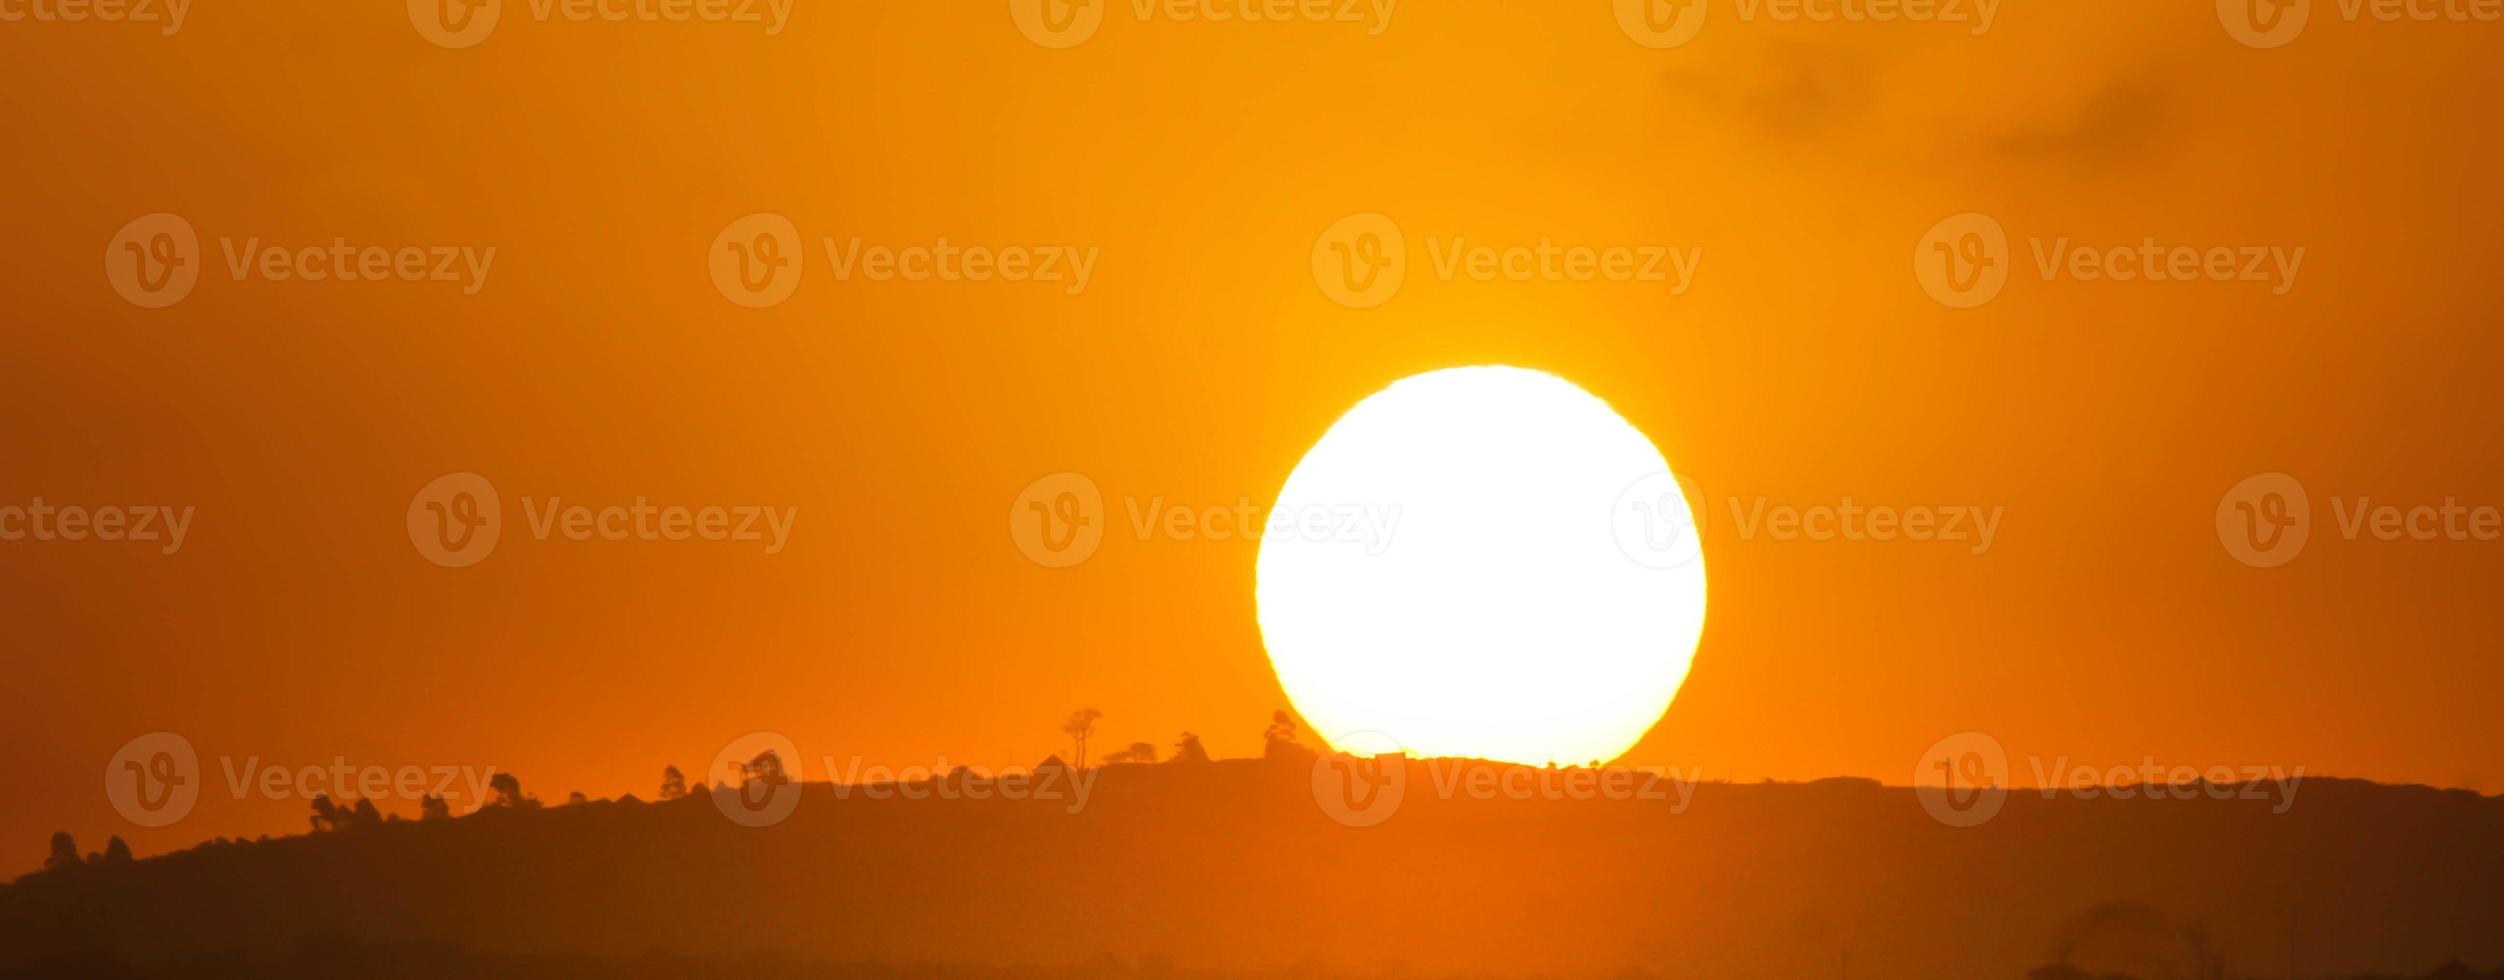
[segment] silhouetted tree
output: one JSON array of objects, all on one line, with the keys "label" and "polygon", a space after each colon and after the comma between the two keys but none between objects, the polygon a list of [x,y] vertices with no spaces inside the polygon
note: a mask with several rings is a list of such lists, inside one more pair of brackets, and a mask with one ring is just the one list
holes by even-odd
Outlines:
[{"label": "silhouetted tree", "polygon": [[349,819],[349,812],[337,806],[327,794],[317,794],[311,802],[312,815],[309,819],[311,832],[319,833],[345,828]]},{"label": "silhouetted tree", "polygon": [[1298,742],[1299,729],[1293,717],[1287,710],[1274,711],[1271,724],[1264,731],[1264,758],[1274,760],[1311,760],[1315,753]]},{"label": "silhouetted tree", "polygon": [[665,767],[658,795],[658,800],[665,801],[683,798],[690,793],[682,772],[674,764]]},{"label": "silhouetted tree", "polygon": [[1211,761],[1196,733],[1183,732],[1175,748],[1175,754],[1172,762],[1181,763],[1205,763]]},{"label": "silhouetted tree", "polygon": [[569,792],[567,803],[568,806],[586,804],[588,800],[587,796],[580,790]]},{"label": "silhouetted tree", "polygon": [[448,820],[451,816],[447,800],[443,796],[429,794],[421,797],[420,806],[421,821]]},{"label": "silhouetted tree", "polygon": [[349,825],[355,827],[375,826],[384,822],[382,815],[370,798],[360,798],[349,815]]},{"label": "silhouetted tree", "polygon": [[81,861],[75,841],[72,835],[66,832],[57,832],[50,838],[50,850],[43,866],[46,870],[59,870],[77,866]]},{"label": "silhouetted tree", "polygon": [[1135,742],[1125,749],[1110,754],[1102,760],[1106,765],[1129,763],[1152,763],[1156,761],[1159,750],[1150,742]]},{"label": "silhouetted tree", "polygon": [[129,845],[117,835],[110,838],[103,854],[105,863],[110,864],[129,864],[135,859]]},{"label": "silhouetted tree", "polygon": [[489,807],[519,809],[536,809],[541,803],[535,798],[523,794],[517,777],[510,773],[498,772],[491,777],[489,787],[493,796],[485,805]]},{"label": "silhouetted tree", "polygon": [[1085,708],[1072,714],[1062,727],[1062,732],[1075,740],[1075,768],[1085,769],[1087,739],[1092,732],[1095,722],[1102,717],[1102,712],[1093,708]]},{"label": "silhouetted tree", "polygon": [[782,760],[774,750],[767,749],[745,764],[736,764],[744,786],[751,783],[769,787],[784,785],[789,782]]}]

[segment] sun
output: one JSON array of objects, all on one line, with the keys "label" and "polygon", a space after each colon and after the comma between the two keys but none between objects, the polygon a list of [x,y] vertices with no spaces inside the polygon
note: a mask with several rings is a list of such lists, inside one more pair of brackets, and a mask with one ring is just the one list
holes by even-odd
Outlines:
[{"label": "sun", "polygon": [[1470,367],[1411,376],[1362,401],[1332,426],[1289,475],[1258,554],[1256,596],[1262,636],[1285,692],[1307,723],[1335,748],[1540,764],[1614,760],[1635,744],[1665,712],[1686,676],[1705,617],[1705,566],[1689,508],[1669,465],[1650,440],[1599,398],[1554,375],[1511,367]]}]

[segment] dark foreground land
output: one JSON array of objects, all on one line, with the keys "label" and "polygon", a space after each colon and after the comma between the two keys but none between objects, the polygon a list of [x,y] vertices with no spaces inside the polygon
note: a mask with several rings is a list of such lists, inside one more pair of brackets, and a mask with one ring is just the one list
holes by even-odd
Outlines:
[{"label": "dark foreground land", "polygon": [[2290,808],[2280,799],[2087,800],[2014,793],[1994,820],[1963,829],[1934,820],[1910,791],[1845,780],[1803,785],[1700,785],[1689,801],[1439,798],[1425,763],[1415,763],[1398,813],[1377,827],[1345,827],[1315,803],[1311,765],[1276,760],[1109,767],[1074,814],[1070,799],[881,799],[811,783],[787,820],[759,829],[727,819],[712,796],[486,811],[452,820],[395,822],[42,873],[0,888],[0,976],[197,977],[1095,977],[1283,976],[2026,977],[2477,977],[2504,964],[2504,798],[2333,780],[2304,780]]}]

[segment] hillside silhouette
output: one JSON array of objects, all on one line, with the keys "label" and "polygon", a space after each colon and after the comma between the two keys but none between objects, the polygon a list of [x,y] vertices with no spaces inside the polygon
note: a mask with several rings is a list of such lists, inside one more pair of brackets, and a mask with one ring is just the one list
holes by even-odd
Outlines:
[{"label": "hillside silhouette", "polygon": [[1375,827],[1347,827],[1316,803],[1313,757],[1290,746],[1259,759],[1104,765],[1083,808],[1065,799],[936,799],[917,799],[809,782],[785,820],[757,828],[727,818],[741,791],[698,784],[684,798],[539,805],[521,798],[459,818],[365,821],[263,842],[222,842],[150,859],[83,862],[0,886],[0,970],[14,976],[773,976],[886,977],[1292,975],[1779,977],[2230,977],[2475,976],[2504,964],[2504,800],[2464,792],[2309,778],[2287,813],[2265,800],[2086,800],[2016,791],[1993,821],[1960,829],[1933,820],[1910,790],[1850,779],[1804,784],[1698,784],[1691,800],[1484,799],[1435,793],[1435,763],[1409,759],[1397,814]]}]

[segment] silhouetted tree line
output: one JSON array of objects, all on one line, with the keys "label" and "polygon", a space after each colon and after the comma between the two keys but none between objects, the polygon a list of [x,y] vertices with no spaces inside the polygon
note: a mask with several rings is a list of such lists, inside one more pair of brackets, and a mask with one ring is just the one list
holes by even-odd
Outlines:
[{"label": "silhouetted tree line", "polygon": [[[398,814],[385,815],[370,798],[343,804],[321,793],[311,800],[308,822],[310,833],[348,832],[402,820]],[[71,833],[54,833],[42,870],[50,872],[87,866],[131,862],[133,853],[122,837],[112,837],[103,851],[81,856]],[[747,761],[730,763],[724,786],[757,791],[787,784],[792,780],[780,756],[770,749]],[[1276,710],[1263,734],[1263,759],[1295,761],[1311,759],[1315,751],[1300,744],[1300,729],[1290,711]],[[500,771],[489,779],[490,797],[480,803],[479,812],[542,809],[539,798],[525,793],[516,775]],[[1104,712],[1087,707],[1072,714],[1061,727],[1062,734],[1073,739],[1073,757],[1083,769],[1087,755],[1087,742]],[[707,787],[701,780],[691,785],[677,766],[668,764],[663,770],[656,798],[664,803],[702,795]],[[1102,765],[1157,764],[1160,750],[1153,743],[1140,741],[1102,757]],[[1180,735],[1166,764],[1198,764],[1212,761],[1196,734],[1186,731]],[[419,821],[440,821],[454,818],[446,797],[428,793],[419,800]],[[582,805],[591,801],[577,790],[568,796],[567,805]],[[244,842],[221,837],[210,843],[224,845]],[[968,771],[960,766],[952,778],[959,778]]]},{"label": "silhouetted tree line", "polygon": [[83,859],[80,855],[74,837],[66,832],[57,832],[51,837],[49,853],[43,864],[44,871],[63,871],[87,865],[128,864],[133,860],[133,854],[126,842],[119,836],[112,836],[102,853],[90,852]]}]

